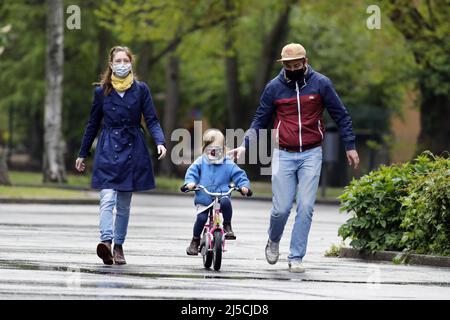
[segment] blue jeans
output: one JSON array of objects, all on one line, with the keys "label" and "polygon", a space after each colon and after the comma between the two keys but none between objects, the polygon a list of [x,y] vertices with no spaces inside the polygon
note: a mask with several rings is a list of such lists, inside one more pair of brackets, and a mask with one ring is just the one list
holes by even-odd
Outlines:
[{"label": "blue jeans", "polygon": [[[209,212],[212,208],[208,208],[208,209],[197,214],[196,220],[193,229],[193,236],[197,238],[200,237],[204,227],[208,219]],[[224,222],[231,222],[232,216],[232,208],[231,201],[229,197],[224,197],[219,200],[220,206],[220,210],[222,213],[223,218]]]},{"label": "blue jeans", "polygon": [[290,253],[288,256],[288,261],[298,260],[301,261],[306,253],[307,243],[313,215],[313,209],[316,197],[320,176],[322,160],[322,147],[317,147],[303,152],[292,152],[276,149],[274,151],[272,161],[272,178],[273,206],[271,212],[270,223],[268,232],[270,240],[274,242],[280,241],[295,198],[297,205],[297,211],[291,237],[290,246]]},{"label": "blue jeans", "polygon": [[[99,224],[100,232],[100,241],[114,241],[115,244],[121,245],[124,243],[127,232],[130,211],[130,207],[132,192],[125,192],[112,189],[102,189],[100,192],[100,220]],[[113,228],[113,211],[116,207],[116,218]]]}]

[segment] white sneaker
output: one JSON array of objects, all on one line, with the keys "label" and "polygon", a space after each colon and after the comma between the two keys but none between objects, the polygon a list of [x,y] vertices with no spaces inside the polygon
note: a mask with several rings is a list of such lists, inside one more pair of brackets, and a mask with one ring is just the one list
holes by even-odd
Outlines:
[{"label": "white sneaker", "polygon": [[277,260],[278,262],[279,254],[279,242],[274,242],[269,239],[266,246],[265,250],[265,254],[267,262],[270,264],[276,264]]},{"label": "white sneaker", "polygon": [[288,266],[289,264],[289,271],[292,272],[299,273],[303,273],[305,272],[305,268],[302,263],[302,261],[298,260],[292,260],[294,261],[289,261]]}]

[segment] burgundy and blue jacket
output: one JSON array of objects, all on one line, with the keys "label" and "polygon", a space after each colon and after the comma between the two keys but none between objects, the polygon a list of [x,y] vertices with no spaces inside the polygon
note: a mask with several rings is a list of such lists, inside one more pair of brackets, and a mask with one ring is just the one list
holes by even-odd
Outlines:
[{"label": "burgundy and blue jacket", "polygon": [[353,131],[351,119],[345,107],[336,92],[330,79],[313,70],[309,64],[302,84],[287,79],[283,68],[278,75],[267,84],[260,99],[260,103],[244,141],[244,145],[247,149],[250,141],[258,135],[258,129],[268,128],[270,120],[275,116],[273,127],[276,131],[276,138],[281,149],[287,149],[291,151],[304,151],[321,145],[324,138],[325,130],[323,119],[323,112],[325,108],[338,126],[341,138],[344,143],[346,150],[355,150],[355,137]]}]

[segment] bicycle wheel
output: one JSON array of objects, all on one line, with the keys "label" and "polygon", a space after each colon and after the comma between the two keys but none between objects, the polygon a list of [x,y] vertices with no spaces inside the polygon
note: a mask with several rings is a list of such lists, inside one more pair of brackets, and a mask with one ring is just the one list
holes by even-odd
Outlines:
[{"label": "bicycle wheel", "polygon": [[214,270],[218,271],[219,270],[221,266],[222,256],[222,235],[220,231],[216,231],[214,232],[213,257],[213,266]]},{"label": "bicycle wheel", "polygon": [[204,233],[202,239],[201,244],[202,242],[201,253],[203,257],[203,261],[204,267],[208,269],[211,267],[213,258],[213,253],[210,249],[209,251],[209,242],[207,233]]}]

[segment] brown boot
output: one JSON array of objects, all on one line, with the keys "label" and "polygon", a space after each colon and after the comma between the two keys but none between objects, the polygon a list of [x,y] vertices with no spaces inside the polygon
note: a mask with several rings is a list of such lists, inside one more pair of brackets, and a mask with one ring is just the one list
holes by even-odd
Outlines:
[{"label": "brown boot", "polygon": [[126,262],[123,251],[123,246],[121,245],[115,244],[114,247],[113,252],[114,260],[115,264],[122,265],[126,264]]},{"label": "brown boot", "polygon": [[100,242],[97,247],[97,255],[102,259],[104,264],[108,265],[112,265],[114,261],[113,262],[113,257],[111,251],[111,243],[107,242]]},{"label": "brown boot", "polygon": [[200,238],[197,238],[193,237],[191,241],[190,246],[186,249],[186,253],[189,255],[198,255],[199,250]]},{"label": "brown boot", "polygon": [[235,240],[236,238],[236,237],[233,231],[231,226],[231,222],[224,222],[223,225],[225,233],[226,231],[225,238],[225,239],[230,240]]}]

